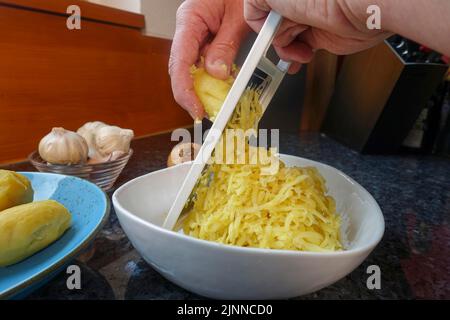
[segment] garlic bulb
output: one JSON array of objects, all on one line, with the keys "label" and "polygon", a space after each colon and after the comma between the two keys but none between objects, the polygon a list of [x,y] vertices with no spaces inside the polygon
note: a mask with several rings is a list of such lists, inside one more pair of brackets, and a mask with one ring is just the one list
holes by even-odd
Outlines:
[{"label": "garlic bulb", "polygon": [[97,151],[102,157],[106,157],[115,151],[120,151],[125,153],[129,153],[130,145],[131,141],[134,136],[133,130],[127,129],[123,129],[119,127],[115,126],[107,126],[101,128],[96,131],[95,138],[95,142]]},{"label": "garlic bulb", "polygon": [[79,164],[87,161],[88,155],[88,146],[84,138],[74,132],[66,130],[63,128],[53,128],[51,132],[42,139],[39,144],[39,153],[42,159],[52,164]]},{"label": "garlic bulb", "polygon": [[83,137],[86,140],[89,150],[88,154],[89,158],[99,159],[103,157],[98,153],[97,148],[95,142],[95,137],[97,130],[104,127],[108,126],[108,125],[100,121],[95,121],[93,122],[89,122],[85,124],[77,130],[77,133]]},{"label": "garlic bulb", "polygon": [[174,147],[169,155],[167,162],[167,166],[170,167],[190,161],[194,160],[196,156],[197,156],[200,149],[200,145],[195,143],[182,143],[178,144]]}]

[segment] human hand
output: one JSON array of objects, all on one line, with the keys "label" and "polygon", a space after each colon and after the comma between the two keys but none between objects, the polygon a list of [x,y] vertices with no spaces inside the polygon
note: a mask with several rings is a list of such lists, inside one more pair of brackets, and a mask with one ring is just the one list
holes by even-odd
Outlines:
[{"label": "human hand", "polygon": [[324,49],[332,53],[340,55],[350,54],[367,49],[381,42],[391,34],[382,30],[369,30],[366,25],[368,1],[360,0],[335,0],[331,1],[323,0],[245,0],[244,13],[247,22],[256,32],[260,30],[270,10],[276,11],[285,18],[274,41],[275,48],[279,56],[284,60],[300,63],[308,62],[312,57],[312,52],[319,49]]},{"label": "human hand", "polygon": [[202,119],[205,115],[203,107],[193,88],[193,80],[190,74],[190,67],[199,61],[200,55],[205,57],[205,67],[208,73],[219,79],[225,79],[230,76],[231,68],[241,44],[250,30],[243,16],[243,0],[186,0],[177,11],[176,31],[173,41],[169,64],[169,72],[175,99],[183,108],[187,110],[194,119]]}]

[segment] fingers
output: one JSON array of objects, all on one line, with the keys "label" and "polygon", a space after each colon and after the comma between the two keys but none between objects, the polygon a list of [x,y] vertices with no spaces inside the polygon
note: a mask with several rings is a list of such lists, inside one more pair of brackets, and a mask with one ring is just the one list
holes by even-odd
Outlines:
[{"label": "fingers", "polygon": [[294,41],[288,46],[284,47],[280,47],[274,46],[277,53],[282,60],[295,62],[303,64],[309,63],[312,59],[314,55],[312,48],[308,44],[298,41]]},{"label": "fingers", "polygon": [[276,37],[273,42],[273,46],[285,47],[287,46],[291,43],[303,32],[308,29],[308,27],[303,25],[300,25],[289,20],[287,20],[281,25]]},{"label": "fingers", "polygon": [[288,19],[297,23],[339,34],[343,36],[354,37],[359,34],[374,33],[373,31],[369,31],[366,26],[367,13],[366,12],[367,7],[364,1],[347,1],[291,0],[245,0],[244,12],[246,20],[255,31],[259,31],[261,25],[269,11],[274,10],[286,19]]},{"label": "fingers", "polygon": [[244,0],[244,17],[248,24],[255,32],[259,32],[262,26],[265,21],[267,16],[271,9],[265,0]]},{"label": "fingers", "polygon": [[[289,73],[295,73],[299,71],[302,63],[307,63],[312,59],[313,53],[311,48],[306,44],[297,41],[298,36],[303,32],[309,28],[308,26],[285,18],[282,23],[273,42],[273,44],[280,58],[286,61],[293,62],[289,70]],[[272,7],[274,1],[258,0],[246,0],[244,6],[244,15],[247,22],[251,28],[257,32],[259,32],[263,25]],[[279,1],[281,4],[279,9],[286,8],[289,6],[286,4],[293,1]],[[279,10],[275,10],[284,16],[286,16]]]},{"label": "fingers", "polygon": [[322,1],[300,0],[245,0],[244,9],[244,15],[247,22],[255,31],[259,31],[262,25],[261,20],[263,23],[269,11],[274,10],[285,18],[295,22],[311,26],[318,26],[325,22],[323,18],[327,13],[328,10],[333,10],[337,6],[339,6],[338,1]]},{"label": "fingers", "polygon": [[292,74],[290,75],[296,74],[301,70],[302,66],[302,64],[301,63],[293,62],[290,67],[288,71],[288,74]]},{"label": "fingers", "polygon": [[208,27],[198,16],[188,2],[184,2],[180,7],[177,13],[177,21],[176,32],[174,36],[169,62],[169,73],[171,77],[172,88],[175,100],[181,106],[195,119],[202,119],[204,116],[204,110],[202,105],[195,93],[193,87],[193,80],[190,74],[190,67],[197,62],[202,44],[206,39],[208,35]]},{"label": "fingers", "polygon": [[[368,31],[366,25],[366,10],[360,1],[279,0],[245,0],[244,12],[246,20],[255,31],[260,30],[270,10],[274,10],[284,17],[283,21],[274,43],[281,58],[285,60],[300,63],[308,63],[312,58],[315,50],[324,49],[335,54],[348,54],[358,52],[379,43],[389,35],[381,31]],[[298,69],[295,65],[290,71],[293,72]],[[307,29],[301,26],[308,26]]]},{"label": "fingers", "polygon": [[281,47],[275,46],[274,47],[279,57],[283,60],[292,62],[291,66],[288,72],[290,74],[294,74],[300,71],[302,65],[310,62],[314,56],[314,52],[312,48],[305,43],[297,41],[294,41],[289,45],[285,47]]},{"label": "fingers", "polygon": [[[299,0],[293,1],[245,0],[244,9],[244,15],[250,27],[257,32],[259,32],[265,21],[269,12],[273,9],[285,17],[278,31],[273,43],[279,57],[284,60],[292,62],[289,72],[291,74],[297,73],[301,68],[302,64],[308,63],[312,60],[314,53],[312,48],[306,43],[299,41],[299,36],[304,32],[308,30],[309,26],[305,24],[300,24],[296,21],[286,18],[290,16],[297,18],[292,13],[296,9],[292,7],[297,2],[302,3],[305,1]],[[286,12],[290,12],[289,16]]]},{"label": "fingers", "polygon": [[176,75],[171,77],[171,81],[174,97],[176,102],[184,109],[189,113],[192,118],[196,120],[202,120],[205,116],[205,112],[202,104],[196,94],[193,88],[193,81],[190,76],[190,72],[189,68],[176,67],[177,71]]},{"label": "fingers", "polygon": [[[242,0],[231,0],[223,1],[211,0],[207,2],[191,0],[183,3],[177,12],[176,31],[173,41],[169,65],[169,71],[175,100],[195,119],[202,119],[205,115],[204,109],[194,90],[193,80],[190,74],[190,69],[192,65],[196,64],[201,56],[205,55],[205,66],[209,74],[221,79],[225,79],[230,75],[231,67],[241,43],[250,30],[242,15],[243,5]],[[207,41],[211,35],[215,35],[213,42],[209,44]]]},{"label": "fingers", "polygon": [[242,42],[246,37],[250,30],[242,15],[243,5],[242,1],[236,1],[235,5],[231,6],[226,6],[222,23],[214,39],[210,44],[206,52],[205,61],[205,66],[208,73],[217,78],[225,80],[230,76],[231,69]]},{"label": "fingers", "polygon": [[302,25],[297,25],[293,27],[287,28],[287,30],[278,35],[273,44],[280,58],[286,61],[292,62],[291,66],[288,72],[290,74],[294,74],[300,71],[302,64],[306,64],[310,62],[314,54],[313,48],[303,41],[299,39],[299,36],[303,34],[309,28]]}]

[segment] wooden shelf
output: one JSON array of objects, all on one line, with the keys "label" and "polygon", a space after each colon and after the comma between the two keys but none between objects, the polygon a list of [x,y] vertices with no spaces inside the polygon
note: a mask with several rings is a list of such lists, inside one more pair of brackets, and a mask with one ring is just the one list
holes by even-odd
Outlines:
[{"label": "wooden shelf", "polygon": [[79,0],[0,0],[0,5],[11,6],[32,10],[67,16],[66,9],[71,5],[78,5],[81,9],[82,19],[93,20],[139,29],[143,29],[145,26],[145,17],[142,15],[117,9]]}]

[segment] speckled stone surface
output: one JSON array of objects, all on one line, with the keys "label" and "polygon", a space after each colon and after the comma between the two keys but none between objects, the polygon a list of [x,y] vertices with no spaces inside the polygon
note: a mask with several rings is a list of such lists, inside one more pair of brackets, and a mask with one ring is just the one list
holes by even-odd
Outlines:
[{"label": "speckled stone surface", "polygon": [[[324,136],[316,134],[281,135],[281,152],[311,159],[331,165],[351,176],[368,190],[380,204],[386,220],[386,230],[383,240],[365,262],[347,277],[333,285],[300,299],[433,299],[450,298],[450,159],[431,156],[409,155],[394,155],[379,156],[361,155]],[[115,213],[111,212],[109,221],[88,250],[75,261],[82,268],[82,290],[69,291],[66,287],[66,275],[63,273],[31,295],[28,299],[201,299],[164,279],[145,262],[133,248],[120,226]],[[174,143],[170,142],[170,136],[166,134],[137,140],[132,143],[135,153],[117,182],[116,187],[133,178],[165,167],[166,158]],[[382,274],[380,290],[368,290],[366,283],[368,276],[366,270],[369,265],[379,265]],[[35,171],[29,163],[20,163],[6,167],[14,170]]]}]

